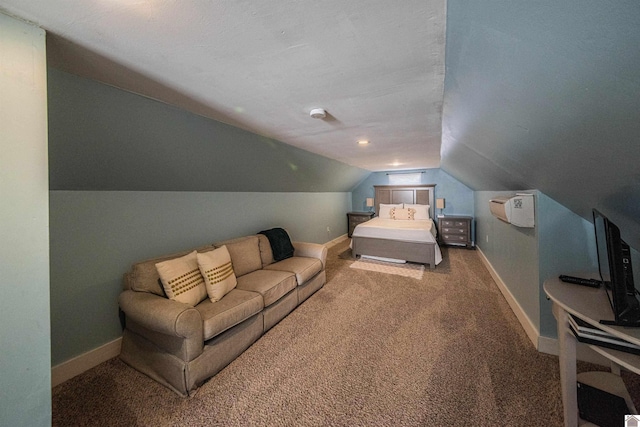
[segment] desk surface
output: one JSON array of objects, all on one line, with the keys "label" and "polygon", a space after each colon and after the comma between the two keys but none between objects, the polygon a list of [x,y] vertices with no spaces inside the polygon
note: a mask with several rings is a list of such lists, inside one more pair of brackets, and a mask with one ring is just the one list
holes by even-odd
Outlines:
[{"label": "desk surface", "polygon": [[[570,330],[568,319],[569,313],[598,328],[623,339],[640,345],[640,328],[627,328],[618,326],[600,325],[599,320],[613,320],[614,316],[604,287],[594,288],[562,282],[557,278],[552,278],[544,282],[544,290],[554,304],[554,314],[558,322],[559,361],[565,426],[572,427],[579,425],[576,383],[577,378],[576,371],[576,338]],[[588,346],[613,362],[612,372],[594,379],[590,385],[623,397],[632,413],[636,413],[633,403],[624,386],[622,379],[618,376],[620,372],[619,367],[622,366],[640,375],[640,356],[593,345]],[[584,373],[580,376],[590,375],[590,379],[593,373]]]},{"label": "desk surface", "polygon": [[[563,282],[556,278],[545,281],[544,290],[551,300],[566,311],[580,318],[590,324],[613,335],[640,346],[640,328],[634,328],[599,324],[599,320],[613,320],[614,316],[604,287],[594,288]],[[640,375],[640,356],[629,353],[592,345],[590,347],[602,355],[635,373]]]}]

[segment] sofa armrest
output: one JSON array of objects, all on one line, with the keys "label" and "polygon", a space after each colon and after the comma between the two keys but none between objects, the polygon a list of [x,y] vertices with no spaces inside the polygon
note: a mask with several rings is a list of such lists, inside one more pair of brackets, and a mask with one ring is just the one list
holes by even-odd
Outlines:
[{"label": "sofa armrest", "polygon": [[324,270],[326,265],[327,250],[326,246],[321,244],[304,242],[292,242],[294,249],[294,256],[316,258],[320,260],[322,264]]},{"label": "sofa armrest", "polygon": [[119,303],[122,310],[133,321],[150,330],[179,338],[203,340],[203,322],[200,313],[194,308],[186,304],[145,292],[126,290],[120,294]]}]

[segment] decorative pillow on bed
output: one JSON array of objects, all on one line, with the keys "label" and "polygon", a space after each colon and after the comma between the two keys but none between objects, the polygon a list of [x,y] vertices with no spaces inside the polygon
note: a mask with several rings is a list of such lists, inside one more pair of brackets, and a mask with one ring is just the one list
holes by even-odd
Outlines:
[{"label": "decorative pillow on bed", "polygon": [[174,300],[194,306],[195,306],[207,297],[207,291],[205,285],[204,279],[200,272],[197,259],[197,252],[193,251],[185,256],[157,263],[156,267],[162,283],[165,292],[168,298]]},{"label": "decorative pillow on bed", "polygon": [[416,220],[426,220],[430,219],[429,214],[429,210],[430,206],[428,205],[412,204],[406,204],[405,203],[404,208],[410,208],[416,210],[414,218]]},{"label": "decorative pillow on bed", "polygon": [[396,208],[400,208],[400,209],[404,208],[402,203],[399,204],[380,204],[379,207],[379,215],[378,213],[379,218],[387,219],[391,219],[391,209]]},{"label": "decorative pillow on bed", "polygon": [[197,262],[205,281],[207,294],[212,302],[217,302],[229,292],[237,286],[237,279],[233,269],[229,251],[225,245],[212,251],[197,254]]},{"label": "decorative pillow on bed", "polygon": [[406,209],[392,208],[391,211],[391,219],[398,220],[414,220],[415,213],[416,213],[415,209]]}]

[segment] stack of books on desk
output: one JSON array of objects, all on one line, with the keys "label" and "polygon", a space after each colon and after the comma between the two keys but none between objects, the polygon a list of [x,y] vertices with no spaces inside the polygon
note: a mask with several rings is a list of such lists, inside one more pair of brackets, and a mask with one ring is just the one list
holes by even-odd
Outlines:
[{"label": "stack of books on desk", "polygon": [[585,343],[622,351],[640,355],[640,346],[637,345],[624,340],[595,327],[572,315],[568,315],[571,330],[578,340]]}]

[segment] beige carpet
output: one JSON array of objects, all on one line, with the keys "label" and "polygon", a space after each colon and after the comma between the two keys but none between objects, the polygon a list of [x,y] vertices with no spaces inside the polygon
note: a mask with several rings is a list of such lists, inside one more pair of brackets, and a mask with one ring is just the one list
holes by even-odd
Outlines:
[{"label": "beige carpet", "polygon": [[409,277],[418,280],[422,279],[425,268],[424,264],[411,263],[397,264],[399,263],[386,262],[378,260],[361,258],[351,264],[349,268],[353,268],[381,273],[397,275],[405,277]]},{"label": "beige carpet", "polygon": [[202,386],[193,398],[183,399],[115,358],[53,389],[53,426],[445,426],[462,425],[485,426],[558,426],[563,424],[557,358],[536,352],[474,251],[462,249],[444,249],[443,269],[426,270],[421,280],[348,268],[354,261],[347,255],[347,242],[330,249],[327,266],[328,284],[266,334],[226,368]]}]

